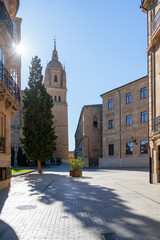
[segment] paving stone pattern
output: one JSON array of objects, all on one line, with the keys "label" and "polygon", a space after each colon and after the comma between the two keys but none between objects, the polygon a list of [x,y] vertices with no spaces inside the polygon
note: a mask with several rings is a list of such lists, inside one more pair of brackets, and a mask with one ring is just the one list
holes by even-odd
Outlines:
[{"label": "paving stone pattern", "polygon": [[70,178],[66,164],[60,166],[46,169],[41,176],[36,172],[23,176],[12,179],[12,187],[8,190],[4,190],[0,192],[0,210],[1,214],[0,227],[0,239],[7,240],[29,240],[36,239],[41,240],[45,239],[52,240],[101,240],[101,233],[115,233],[118,240],[160,240],[160,185],[152,185],[148,183],[148,172],[144,170],[104,170],[96,169],[84,170],[82,178]]}]

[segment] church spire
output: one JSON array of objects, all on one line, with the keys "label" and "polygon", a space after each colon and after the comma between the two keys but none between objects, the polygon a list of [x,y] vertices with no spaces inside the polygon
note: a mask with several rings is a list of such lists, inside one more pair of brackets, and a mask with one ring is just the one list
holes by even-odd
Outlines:
[{"label": "church spire", "polygon": [[56,50],[56,38],[54,38],[54,50]]},{"label": "church spire", "polygon": [[57,60],[58,62],[58,54],[56,48],[56,39],[54,37],[54,49],[52,55],[52,60]]}]

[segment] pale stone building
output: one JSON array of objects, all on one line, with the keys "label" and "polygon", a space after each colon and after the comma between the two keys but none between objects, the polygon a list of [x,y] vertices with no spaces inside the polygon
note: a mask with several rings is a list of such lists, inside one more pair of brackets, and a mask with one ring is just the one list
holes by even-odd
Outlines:
[{"label": "pale stone building", "polygon": [[20,42],[21,33],[20,28],[22,19],[17,17],[16,16],[19,6],[19,0],[0,0],[0,190],[10,186],[11,168],[10,169],[11,161],[11,146],[10,129],[11,117],[16,113],[20,106],[20,98],[21,76],[21,59],[20,55],[17,55],[15,46]]},{"label": "pale stone building", "polygon": [[57,142],[57,149],[53,157],[56,158],[61,158],[63,162],[68,161],[69,156],[68,147],[68,107],[66,97],[67,93],[66,80],[66,74],[65,70],[62,65],[58,60],[58,54],[56,48],[56,42],[54,42],[54,50],[52,55],[52,59],[48,64],[46,68],[45,75],[45,79],[44,84],[46,88],[48,93],[53,97],[54,105],[53,110],[55,131],[58,137]]},{"label": "pale stone building", "polygon": [[75,135],[75,157],[77,158],[78,156],[83,158],[83,160],[85,163],[85,167],[94,166],[99,166],[98,161],[102,154],[102,106],[101,104],[97,105],[85,105],[82,109],[79,120]]},{"label": "pale stone building", "polygon": [[147,80],[147,76],[142,78],[110,91],[105,93],[101,95],[103,101],[102,116],[103,127],[102,128],[102,145],[103,151],[100,166],[105,168],[110,167],[116,168],[123,167],[149,167],[148,146],[148,95],[147,91],[148,87]]},{"label": "pale stone building", "polygon": [[136,167],[140,168],[149,167],[148,144],[148,76],[144,77],[112,90],[101,95],[103,101],[102,105],[92,105],[84,106],[82,109],[75,135],[75,158],[79,156],[83,158],[86,167],[93,166],[98,166],[104,168],[123,168]]},{"label": "pale stone building", "polygon": [[148,58],[148,70],[149,102],[149,143],[150,149],[149,153],[150,157],[150,183],[156,183],[160,182],[160,94],[160,38],[160,0],[142,0],[141,3],[141,8],[143,12],[147,13],[148,39],[148,46],[147,50]]}]

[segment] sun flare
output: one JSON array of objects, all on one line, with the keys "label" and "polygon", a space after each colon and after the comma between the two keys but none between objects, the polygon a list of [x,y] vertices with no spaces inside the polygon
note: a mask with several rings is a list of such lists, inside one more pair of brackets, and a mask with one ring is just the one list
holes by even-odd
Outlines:
[{"label": "sun flare", "polygon": [[16,53],[20,55],[24,55],[25,51],[24,47],[21,43],[19,44],[15,47]]}]

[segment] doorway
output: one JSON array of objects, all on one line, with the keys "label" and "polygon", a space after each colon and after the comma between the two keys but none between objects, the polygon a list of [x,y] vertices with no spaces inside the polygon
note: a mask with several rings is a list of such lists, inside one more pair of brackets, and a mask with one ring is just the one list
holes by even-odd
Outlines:
[{"label": "doorway", "polygon": [[98,158],[89,158],[89,166],[92,167],[98,167],[99,163],[98,165]]}]

